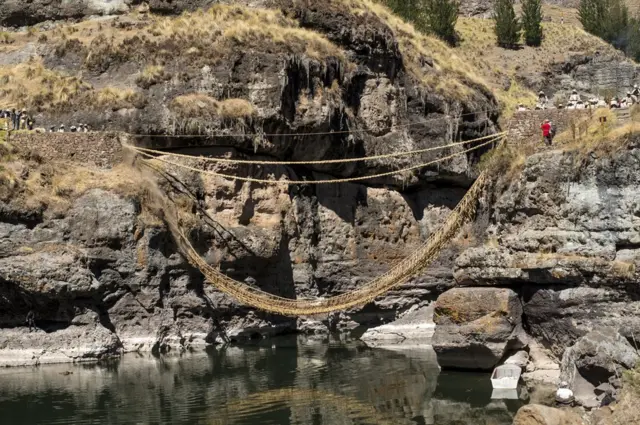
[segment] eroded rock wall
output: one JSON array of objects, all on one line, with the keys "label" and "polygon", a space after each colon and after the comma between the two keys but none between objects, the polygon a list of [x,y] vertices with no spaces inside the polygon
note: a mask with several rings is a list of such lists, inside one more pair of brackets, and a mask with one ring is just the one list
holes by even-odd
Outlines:
[{"label": "eroded rock wall", "polygon": [[639,188],[640,150],[637,136],[633,136],[628,144],[608,152],[574,153],[552,151],[531,156],[527,161],[523,173],[511,181],[506,191],[496,199],[484,246],[470,248],[457,258],[454,276],[459,285],[467,287],[508,287],[520,293],[523,306],[523,321],[526,330],[550,349],[560,358],[566,349],[591,330],[601,327],[614,328],[632,343],[640,331],[639,312],[640,218]]}]

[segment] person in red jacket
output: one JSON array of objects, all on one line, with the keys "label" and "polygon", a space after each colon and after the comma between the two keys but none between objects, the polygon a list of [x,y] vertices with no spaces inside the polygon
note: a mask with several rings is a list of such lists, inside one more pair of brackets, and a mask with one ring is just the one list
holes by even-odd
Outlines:
[{"label": "person in red jacket", "polygon": [[549,146],[551,146],[552,142],[551,127],[551,125],[548,119],[545,119],[541,126],[544,142]]}]

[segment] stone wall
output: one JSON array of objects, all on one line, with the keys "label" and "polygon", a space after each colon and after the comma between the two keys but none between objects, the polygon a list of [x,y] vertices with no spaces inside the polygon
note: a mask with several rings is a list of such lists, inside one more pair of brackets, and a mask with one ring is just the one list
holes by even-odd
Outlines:
[{"label": "stone wall", "polygon": [[512,142],[534,141],[542,139],[540,127],[544,119],[550,119],[557,129],[558,134],[570,128],[571,122],[587,116],[594,111],[590,110],[577,110],[555,109],[549,110],[540,110],[520,112],[516,112],[511,119],[508,125],[512,136],[511,138]]},{"label": "stone wall", "polygon": [[123,153],[119,133],[49,133],[19,132],[10,134],[9,141],[16,148],[24,152],[30,152],[40,157],[45,161],[56,160],[71,160],[75,162],[92,164],[102,167],[110,167],[122,161]]}]

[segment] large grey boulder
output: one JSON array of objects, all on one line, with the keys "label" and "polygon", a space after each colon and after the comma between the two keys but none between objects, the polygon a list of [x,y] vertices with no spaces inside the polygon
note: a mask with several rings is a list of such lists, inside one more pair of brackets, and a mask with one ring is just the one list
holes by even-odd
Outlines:
[{"label": "large grey boulder", "polygon": [[627,340],[613,329],[603,328],[593,331],[581,338],[572,346],[565,351],[561,365],[561,379],[568,382],[576,396],[576,400],[590,407],[595,407],[606,398],[615,396],[615,392],[621,385],[621,378],[624,372],[635,367],[640,359],[638,352]]},{"label": "large grey boulder", "polygon": [[514,350],[522,347],[521,336],[522,329],[521,324],[522,306],[516,293],[510,289],[496,288],[454,288],[441,295],[436,302],[434,317],[436,328],[433,340],[433,345],[441,368],[489,370],[495,366],[509,350]]}]

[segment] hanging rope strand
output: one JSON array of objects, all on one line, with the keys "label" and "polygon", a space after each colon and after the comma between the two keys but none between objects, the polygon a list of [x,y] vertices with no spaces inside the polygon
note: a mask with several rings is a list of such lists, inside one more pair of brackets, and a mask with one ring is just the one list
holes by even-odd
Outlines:
[{"label": "hanging rope strand", "polygon": [[169,152],[138,147],[135,147],[136,150],[150,154],[170,156],[178,158],[199,159],[206,162],[242,164],[263,165],[319,165],[349,163],[355,162],[376,160],[415,155],[450,148],[481,141],[489,139],[496,139],[507,134],[507,132],[502,132],[475,139],[445,145],[410,151],[400,152],[357,158],[334,159],[328,160],[298,161],[273,161],[249,160],[226,158],[197,156]]},{"label": "hanging rope strand", "polygon": [[133,147],[129,147],[142,156],[149,158],[154,161],[206,175],[234,180],[256,183],[277,185],[282,184],[292,185],[297,184],[303,185],[306,184],[312,184],[316,185],[321,184],[344,183],[349,182],[361,181],[394,175],[419,169],[448,160],[473,151],[502,139],[488,141],[457,153],[453,154],[431,161],[414,166],[398,170],[371,175],[337,179],[313,180],[271,180],[237,176],[214,172],[213,171],[203,170],[190,166],[155,157],[152,155],[141,151]]},{"label": "hanging rope strand", "polygon": [[[440,228],[429,237],[426,242],[405,259],[397,263],[386,273],[378,277],[359,289],[331,297],[313,300],[285,298],[271,294],[232,279],[208,264],[197,252],[180,226],[180,214],[173,203],[164,195],[157,193],[159,205],[162,209],[168,227],[175,240],[180,251],[192,266],[200,270],[211,285],[240,302],[262,310],[289,316],[303,316],[321,314],[344,310],[368,303],[403,282],[429,265],[446,245],[457,233],[460,228],[475,212],[478,200],[489,180],[487,171],[483,171],[478,178]],[[151,168],[156,167],[151,162],[145,161]],[[502,138],[501,143],[506,139]]]}]

